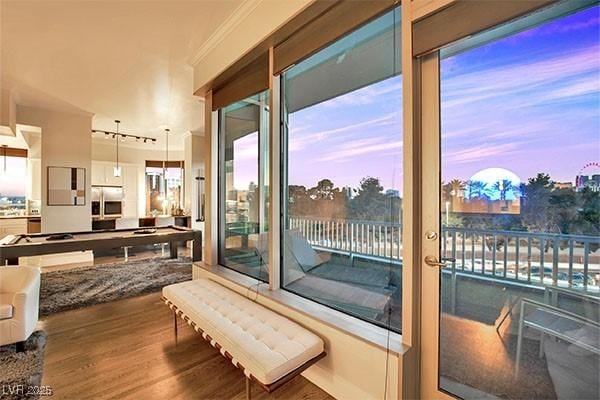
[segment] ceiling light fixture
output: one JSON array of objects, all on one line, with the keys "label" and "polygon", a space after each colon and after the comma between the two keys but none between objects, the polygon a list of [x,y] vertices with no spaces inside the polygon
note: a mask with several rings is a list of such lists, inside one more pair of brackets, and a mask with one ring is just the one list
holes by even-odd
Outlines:
[{"label": "ceiling light fixture", "polygon": [[168,146],[169,142],[168,140],[170,129],[166,127],[165,131],[166,145],[166,157],[165,161],[163,165],[164,189],[164,196],[165,202],[163,206],[163,213],[166,213],[166,206],[167,206],[166,202],[168,194],[167,189],[167,184],[168,182],[167,177],[168,155],[169,155],[168,151]]},{"label": "ceiling light fixture", "polygon": [[135,139],[137,142],[143,139],[145,143],[150,140],[150,141],[154,140],[153,138],[137,135],[133,135],[105,130],[91,129],[92,136],[96,136],[93,134],[103,133],[105,139],[118,139],[123,142],[124,142],[129,138]]},{"label": "ceiling light fixture", "polygon": [[[119,165],[119,140],[116,140],[116,165],[113,170],[115,178],[116,177],[120,177],[121,175],[121,168]],[[113,139],[118,134],[120,121],[119,120],[115,120],[115,122],[117,126],[117,130],[116,134],[113,135]],[[121,140],[125,140],[123,135]]]}]

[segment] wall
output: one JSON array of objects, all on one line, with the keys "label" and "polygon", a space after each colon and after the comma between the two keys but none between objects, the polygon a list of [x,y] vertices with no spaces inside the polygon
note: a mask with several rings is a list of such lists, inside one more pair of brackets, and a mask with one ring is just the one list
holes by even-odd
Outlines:
[{"label": "wall", "polygon": [[17,132],[16,127],[16,105],[14,99],[13,93],[8,89],[2,88],[0,91],[0,135],[6,135],[10,137],[15,137]]},{"label": "wall", "polygon": [[205,223],[198,221],[198,204],[199,200],[198,189],[198,182],[195,178],[199,176],[204,176],[204,162],[203,151],[204,137],[196,135],[188,134],[184,140],[184,144],[185,148],[184,152],[185,170],[185,183],[186,187],[185,194],[185,210],[191,210],[192,222],[192,228],[202,230]]},{"label": "wall", "polygon": [[41,160],[41,149],[42,145],[41,140],[41,132],[38,130],[29,130],[25,127],[22,128],[18,127],[18,134],[22,134],[27,144],[28,150],[28,171],[27,194],[27,199],[41,202],[42,196],[41,184],[42,180],[41,173],[42,173]]},{"label": "wall", "polygon": [[[91,229],[91,187],[89,178],[91,173],[91,126],[92,116],[88,114],[80,114],[59,112],[35,108],[18,106],[17,111],[18,123],[36,126],[41,128],[41,189],[42,203],[41,207],[43,232],[79,231]],[[47,206],[47,170],[48,166],[78,167],[86,169],[86,204],[82,206]]]}]

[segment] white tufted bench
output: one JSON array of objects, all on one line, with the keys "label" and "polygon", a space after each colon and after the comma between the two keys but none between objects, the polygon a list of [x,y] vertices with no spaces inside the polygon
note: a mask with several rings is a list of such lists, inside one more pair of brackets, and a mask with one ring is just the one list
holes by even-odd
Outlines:
[{"label": "white tufted bench", "polygon": [[177,340],[177,316],[181,317],[226,357],[246,375],[246,397],[250,399],[250,382],[254,379],[266,392],[271,392],[286,383],[325,355],[323,340],[311,332],[290,320],[209,279],[198,279],[171,285],[163,287],[163,300],[174,312],[175,336]]}]

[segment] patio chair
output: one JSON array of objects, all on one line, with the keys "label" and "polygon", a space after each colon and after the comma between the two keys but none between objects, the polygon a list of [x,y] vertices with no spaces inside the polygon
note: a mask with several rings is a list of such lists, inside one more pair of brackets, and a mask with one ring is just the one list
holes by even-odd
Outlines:
[{"label": "patio chair", "polygon": [[[600,323],[563,309],[556,306],[529,299],[523,298],[521,300],[515,370],[515,375],[518,376],[520,367],[524,329],[526,327],[540,332],[540,357],[544,356],[544,345],[545,337],[548,336],[561,340],[592,354],[600,355]],[[600,300],[596,299],[591,301],[597,302]]]}]

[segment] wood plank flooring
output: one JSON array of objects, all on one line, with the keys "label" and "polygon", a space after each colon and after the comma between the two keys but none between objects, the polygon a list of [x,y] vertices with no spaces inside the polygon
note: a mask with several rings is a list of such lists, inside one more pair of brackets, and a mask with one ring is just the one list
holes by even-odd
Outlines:
[{"label": "wood plank flooring", "polygon": [[[243,374],[183,322],[179,321],[179,345],[174,345],[172,313],[160,300],[160,293],[143,296],[61,313],[46,317],[40,324],[48,332],[43,383],[52,387],[56,399],[245,399],[245,383]],[[270,396],[253,383],[253,399],[310,399],[319,400],[332,399],[329,395],[304,378],[300,376]]]}]

